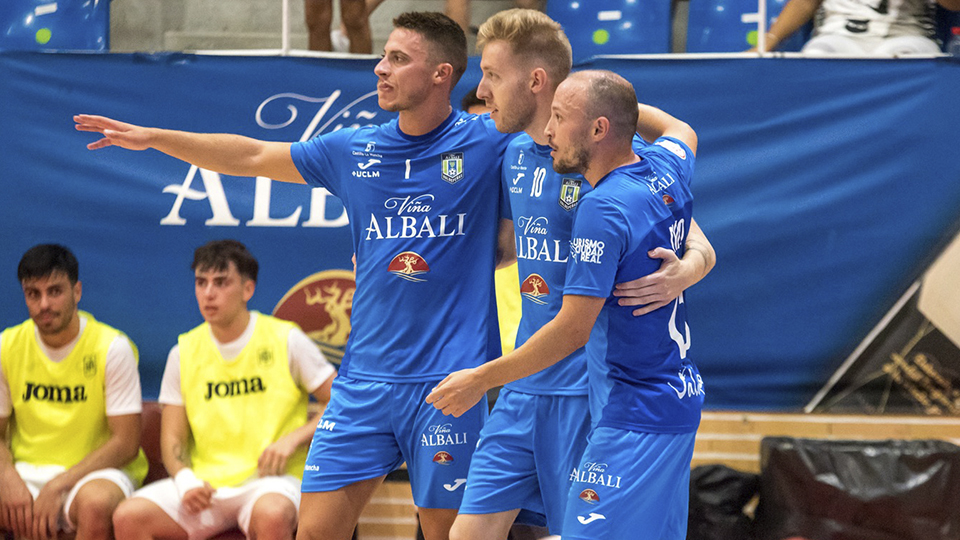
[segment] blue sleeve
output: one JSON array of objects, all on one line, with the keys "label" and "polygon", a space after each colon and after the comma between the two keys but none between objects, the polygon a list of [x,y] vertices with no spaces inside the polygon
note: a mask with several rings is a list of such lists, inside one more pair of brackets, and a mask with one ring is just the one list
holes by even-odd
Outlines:
[{"label": "blue sleeve", "polygon": [[629,231],[622,213],[612,205],[596,198],[588,196],[581,200],[574,221],[564,290],[564,294],[573,294],[605,298],[611,295],[621,259],[629,243]]},{"label": "blue sleeve", "polygon": [[319,136],[303,142],[294,143],[291,148],[291,156],[298,170],[309,185],[315,187],[324,187],[336,196],[342,199],[340,166],[347,151],[350,137],[355,131],[351,129],[342,129],[337,131]]},{"label": "blue sleeve", "polygon": [[657,169],[662,172],[669,172],[686,185],[690,185],[694,171],[695,157],[691,149],[683,142],[672,137],[660,137],[654,143],[639,145],[635,140],[640,138],[635,136],[634,149],[638,155],[657,164]]}]

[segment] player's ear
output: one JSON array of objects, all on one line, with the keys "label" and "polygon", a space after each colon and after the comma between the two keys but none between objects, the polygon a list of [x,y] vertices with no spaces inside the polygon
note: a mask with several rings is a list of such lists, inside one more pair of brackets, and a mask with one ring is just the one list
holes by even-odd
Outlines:
[{"label": "player's ear", "polygon": [[530,88],[533,93],[538,93],[547,89],[549,82],[549,77],[543,68],[538,67],[530,73],[529,84]]},{"label": "player's ear", "polygon": [[594,139],[599,141],[606,137],[610,130],[610,120],[606,117],[602,116],[593,121],[592,135]]},{"label": "player's ear", "polygon": [[448,63],[442,63],[437,66],[435,74],[435,80],[439,83],[443,82],[447,80],[451,80],[453,75],[453,68],[452,64]]}]

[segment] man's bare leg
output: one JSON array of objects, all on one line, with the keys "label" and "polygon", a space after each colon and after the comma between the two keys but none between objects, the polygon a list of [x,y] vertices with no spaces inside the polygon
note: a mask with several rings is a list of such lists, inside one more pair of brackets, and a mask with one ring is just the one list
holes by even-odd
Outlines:
[{"label": "man's bare leg", "polygon": [[373,493],[383,480],[384,476],[360,481],[334,491],[303,493],[301,499],[297,540],[350,540],[363,509],[368,503]]},{"label": "man's bare leg", "polygon": [[519,509],[489,514],[461,514],[457,516],[449,535],[450,540],[501,540],[507,538],[513,523],[519,513]]}]

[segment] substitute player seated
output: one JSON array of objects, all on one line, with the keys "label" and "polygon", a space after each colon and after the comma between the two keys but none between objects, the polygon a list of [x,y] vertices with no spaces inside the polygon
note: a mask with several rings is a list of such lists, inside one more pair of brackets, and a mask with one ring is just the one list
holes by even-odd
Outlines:
[{"label": "substitute player seated", "polygon": [[163,463],[171,477],[146,486],[117,509],[114,519],[118,539],[204,539],[238,526],[246,535],[261,539],[291,539],[296,528],[306,450],[321,415],[308,419],[307,404],[310,393],[323,404],[329,400],[334,369],[311,340],[295,324],[246,309],[256,287],[258,262],[240,242],[222,239],[197,248],[191,268],[195,271],[195,293],[204,323],[181,336],[169,354],[159,399],[162,405],[161,448]]},{"label": "substitute player seated", "polygon": [[19,538],[45,539],[72,532],[83,540],[113,538],[111,519],[114,509],[139,486],[147,470],[146,457],[139,451],[141,398],[136,349],[124,334],[76,308],[82,292],[77,258],[66,248],[57,244],[36,245],[25,253],[18,266],[18,273],[30,319],[0,333],[0,526]]}]

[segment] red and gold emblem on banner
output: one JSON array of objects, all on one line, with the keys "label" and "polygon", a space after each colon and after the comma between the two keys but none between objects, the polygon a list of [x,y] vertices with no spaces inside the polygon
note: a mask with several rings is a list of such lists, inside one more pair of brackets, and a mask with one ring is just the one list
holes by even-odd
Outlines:
[{"label": "red and gold emblem on banner", "polygon": [[520,288],[521,295],[534,302],[541,305],[546,304],[546,300],[540,298],[549,295],[550,291],[549,287],[543,277],[538,274],[533,273],[522,282]]},{"label": "red and gold emblem on banner", "polygon": [[393,258],[388,267],[388,271],[401,278],[415,282],[422,282],[427,280],[417,277],[420,275],[429,272],[430,268],[424,259],[417,253],[410,251],[405,251]]},{"label": "red and gold emblem on banner", "polygon": [[330,361],[338,364],[342,358],[351,329],[350,320],[353,298],[356,286],[353,272],[345,270],[329,270],[316,273],[302,280],[289,290],[273,309],[273,316],[297,323],[303,330],[319,347]]}]

